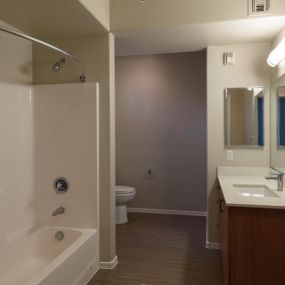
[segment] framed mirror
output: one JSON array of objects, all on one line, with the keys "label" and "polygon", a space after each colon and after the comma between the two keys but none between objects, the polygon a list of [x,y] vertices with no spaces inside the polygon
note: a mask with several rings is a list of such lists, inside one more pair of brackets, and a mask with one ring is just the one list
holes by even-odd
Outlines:
[{"label": "framed mirror", "polygon": [[224,100],[224,112],[225,116],[224,123],[224,139],[226,148],[260,148],[264,146],[264,87],[258,86],[252,86],[254,87],[240,88],[229,88],[225,89]]},{"label": "framed mirror", "polygon": [[283,172],[285,171],[285,74],[274,81],[271,86],[271,166]]}]

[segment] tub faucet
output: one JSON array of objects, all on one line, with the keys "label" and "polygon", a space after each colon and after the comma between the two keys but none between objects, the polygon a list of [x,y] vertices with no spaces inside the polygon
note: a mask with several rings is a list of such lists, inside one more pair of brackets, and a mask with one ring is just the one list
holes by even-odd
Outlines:
[{"label": "tub faucet", "polygon": [[64,213],[65,212],[65,208],[64,207],[61,207],[57,208],[54,212],[53,210],[52,216],[56,216]]},{"label": "tub faucet", "polygon": [[277,172],[278,173],[274,174],[275,176],[264,177],[267,179],[270,180],[277,180],[277,191],[283,191],[283,183],[284,185],[283,177],[284,173],[272,167],[273,170]]}]

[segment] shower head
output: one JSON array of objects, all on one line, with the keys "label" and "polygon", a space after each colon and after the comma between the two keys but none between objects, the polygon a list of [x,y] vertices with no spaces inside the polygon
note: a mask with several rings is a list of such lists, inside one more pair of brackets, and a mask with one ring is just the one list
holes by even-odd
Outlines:
[{"label": "shower head", "polygon": [[66,62],[66,59],[65,58],[61,58],[58,62],[54,63],[52,67],[52,70],[56,72],[60,71],[62,64],[63,66]]},{"label": "shower head", "polygon": [[[55,72],[59,72],[61,69],[62,65],[66,64],[66,58],[61,58],[60,60],[52,65],[52,70]],[[83,70],[80,76],[80,81],[82,82],[86,82],[86,74],[84,70]],[[82,64],[78,61],[78,62],[80,65]]]}]

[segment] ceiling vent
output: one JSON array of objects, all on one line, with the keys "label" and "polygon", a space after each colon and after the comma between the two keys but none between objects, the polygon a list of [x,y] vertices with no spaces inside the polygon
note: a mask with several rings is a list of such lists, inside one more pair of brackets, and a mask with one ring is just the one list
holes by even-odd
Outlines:
[{"label": "ceiling vent", "polygon": [[262,15],[266,15],[271,13],[271,0],[248,0],[249,6],[249,15],[251,16]]}]

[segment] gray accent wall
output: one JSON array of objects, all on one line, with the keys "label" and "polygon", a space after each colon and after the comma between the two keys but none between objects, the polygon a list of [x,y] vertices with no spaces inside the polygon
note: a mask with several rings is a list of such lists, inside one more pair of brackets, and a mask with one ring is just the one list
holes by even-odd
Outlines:
[{"label": "gray accent wall", "polygon": [[[194,211],[206,211],[207,192],[206,187],[206,51],[197,52],[155,55],[116,57],[116,184],[121,185],[134,186],[137,191],[135,200],[130,203],[129,207],[140,208]],[[152,176],[147,172],[152,169]]]}]

